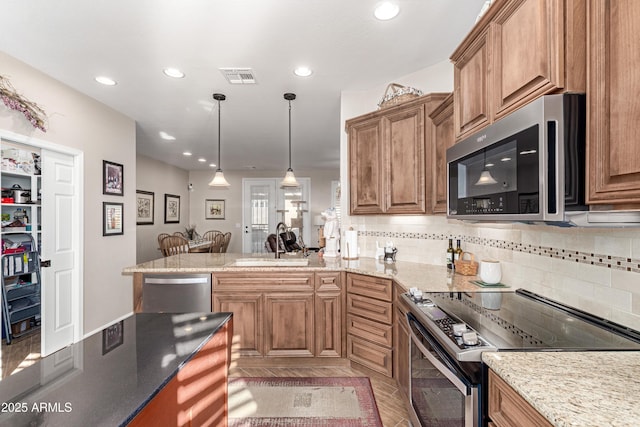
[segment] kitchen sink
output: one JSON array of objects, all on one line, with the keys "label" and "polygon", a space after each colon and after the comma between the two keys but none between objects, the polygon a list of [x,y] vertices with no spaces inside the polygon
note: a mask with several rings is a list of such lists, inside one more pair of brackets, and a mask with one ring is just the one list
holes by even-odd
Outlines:
[{"label": "kitchen sink", "polygon": [[278,259],[272,258],[241,258],[236,260],[233,264],[234,266],[255,267],[293,267],[308,266],[309,260],[305,258],[282,258]]}]

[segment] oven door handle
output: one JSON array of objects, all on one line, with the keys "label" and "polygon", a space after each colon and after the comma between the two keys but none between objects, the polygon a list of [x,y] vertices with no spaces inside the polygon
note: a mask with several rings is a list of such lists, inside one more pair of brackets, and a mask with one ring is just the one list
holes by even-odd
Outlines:
[{"label": "oven door handle", "polygon": [[[467,396],[471,395],[471,388],[459,378],[456,374],[459,371],[449,363],[445,355],[439,350],[438,345],[431,338],[428,333],[424,328],[411,313],[407,313],[407,320],[409,324],[409,331],[412,340],[426,358],[448,379],[452,382],[455,387],[459,389],[459,391]],[[412,323],[414,323],[422,336],[439,356],[442,362],[432,355],[430,351],[423,345],[411,326]]]}]

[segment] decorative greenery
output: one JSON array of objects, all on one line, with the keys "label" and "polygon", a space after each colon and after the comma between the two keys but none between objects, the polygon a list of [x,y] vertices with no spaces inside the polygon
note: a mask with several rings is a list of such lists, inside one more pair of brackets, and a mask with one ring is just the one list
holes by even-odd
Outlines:
[{"label": "decorative greenery", "polygon": [[37,104],[26,99],[19,95],[6,77],[0,75],[0,95],[5,105],[9,108],[23,113],[24,115],[34,127],[46,133],[46,113]]},{"label": "decorative greenery", "polygon": [[190,240],[194,240],[200,237],[198,233],[196,231],[196,225],[189,225],[189,227],[185,227],[185,233],[188,239]]}]

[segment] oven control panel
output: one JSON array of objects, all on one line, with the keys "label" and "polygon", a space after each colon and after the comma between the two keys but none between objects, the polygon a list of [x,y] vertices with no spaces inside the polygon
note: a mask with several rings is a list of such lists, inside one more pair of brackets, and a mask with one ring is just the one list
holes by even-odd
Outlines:
[{"label": "oven control panel", "polygon": [[451,350],[456,359],[461,361],[480,360],[480,355],[484,351],[497,349],[469,326],[456,317],[442,310],[432,301],[419,295],[416,297],[408,293],[403,295],[404,299],[409,302],[411,306],[418,310],[411,310],[417,318],[421,319],[424,327],[435,332],[435,338]]}]

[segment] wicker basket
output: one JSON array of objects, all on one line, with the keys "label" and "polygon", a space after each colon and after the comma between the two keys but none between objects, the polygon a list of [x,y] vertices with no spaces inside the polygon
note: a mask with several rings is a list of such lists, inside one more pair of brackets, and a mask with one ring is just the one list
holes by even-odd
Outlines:
[{"label": "wicker basket", "polygon": [[[454,262],[456,272],[462,275],[469,276],[473,276],[477,274],[478,267],[478,263],[474,261],[474,254],[467,252],[463,252],[458,260]],[[469,255],[470,259],[464,259],[465,255]]]},{"label": "wicker basket", "polygon": [[397,105],[403,102],[422,96],[422,91],[409,87],[394,83],[390,83],[386,89],[383,98],[378,102],[378,107],[382,109]]}]

